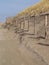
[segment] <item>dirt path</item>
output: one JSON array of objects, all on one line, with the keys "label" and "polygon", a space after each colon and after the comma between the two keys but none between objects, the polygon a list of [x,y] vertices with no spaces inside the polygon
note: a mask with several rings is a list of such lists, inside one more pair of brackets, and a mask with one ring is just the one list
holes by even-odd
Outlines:
[{"label": "dirt path", "polygon": [[[28,47],[28,48],[25,48],[25,46],[19,44],[19,41],[16,36],[13,32],[12,33],[7,31],[6,29],[2,29],[2,28],[0,28],[0,65],[48,65],[47,62],[43,59],[43,57],[40,56],[37,52],[35,52],[34,50],[31,51],[31,49]],[[30,50],[30,51],[29,50]],[[31,51],[31,52],[30,51]]]}]

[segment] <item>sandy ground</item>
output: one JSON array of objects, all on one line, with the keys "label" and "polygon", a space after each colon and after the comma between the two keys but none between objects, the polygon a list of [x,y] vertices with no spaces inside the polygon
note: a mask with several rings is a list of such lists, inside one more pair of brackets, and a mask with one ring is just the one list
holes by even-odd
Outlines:
[{"label": "sandy ground", "polygon": [[43,40],[38,40],[27,37],[29,36],[24,36],[24,39],[22,43],[19,42],[19,35],[18,34],[14,34],[14,32],[13,31],[9,31],[6,29],[2,29],[4,28],[0,27],[0,65],[49,65],[49,46],[46,46],[38,44],[38,42],[44,41],[43,42],[45,41]]}]

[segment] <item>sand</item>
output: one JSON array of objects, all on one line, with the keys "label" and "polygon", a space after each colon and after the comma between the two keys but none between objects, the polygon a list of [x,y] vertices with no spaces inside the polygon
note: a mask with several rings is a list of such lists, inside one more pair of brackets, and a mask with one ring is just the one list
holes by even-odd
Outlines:
[{"label": "sand", "polygon": [[[6,29],[2,29],[4,28],[0,27],[0,65],[49,65],[49,46],[47,45],[38,44],[38,43],[42,43],[43,42],[44,44],[45,40],[42,39],[38,40],[40,39],[36,39],[30,38],[31,37],[27,35],[23,37],[23,39],[22,43],[20,43],[19,38],[19,34],[15,34],[14,31],[9,30],[9,31]],[[49,40],[47,43],[48,45]]]}]

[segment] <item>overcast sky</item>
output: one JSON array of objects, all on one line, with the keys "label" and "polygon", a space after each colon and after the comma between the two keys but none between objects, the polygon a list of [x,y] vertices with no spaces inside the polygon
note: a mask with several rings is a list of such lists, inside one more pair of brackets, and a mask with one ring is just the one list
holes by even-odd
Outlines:
[{"label": "overcast sky", "polygon": [[10,16],[14,16],[15,15],[22,10],[34,4],[40,0],[0,0],[0,21],[4,21],[6,17]]}]

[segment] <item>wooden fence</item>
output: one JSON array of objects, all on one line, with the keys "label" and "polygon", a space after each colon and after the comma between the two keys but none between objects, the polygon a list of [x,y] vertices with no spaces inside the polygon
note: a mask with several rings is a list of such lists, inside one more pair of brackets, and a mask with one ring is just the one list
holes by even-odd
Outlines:
[{"label": "wooden fence", "polygon": [[16,23],[20,33],[21,32],[22,32],[23,29],[23,33],[31,34],[39,36],[43,36],[43,37],[47,38],[48,34],[46,33],[48,32],[47,29],[49,25],[48,26],[49,21],[48,23],[49,19],[49,14],[44,13],[44,14],[33,16],[29,16],[25,17],[25,16],[21,18],[20,17],[17,21],[16,19],[17,23]]}]

